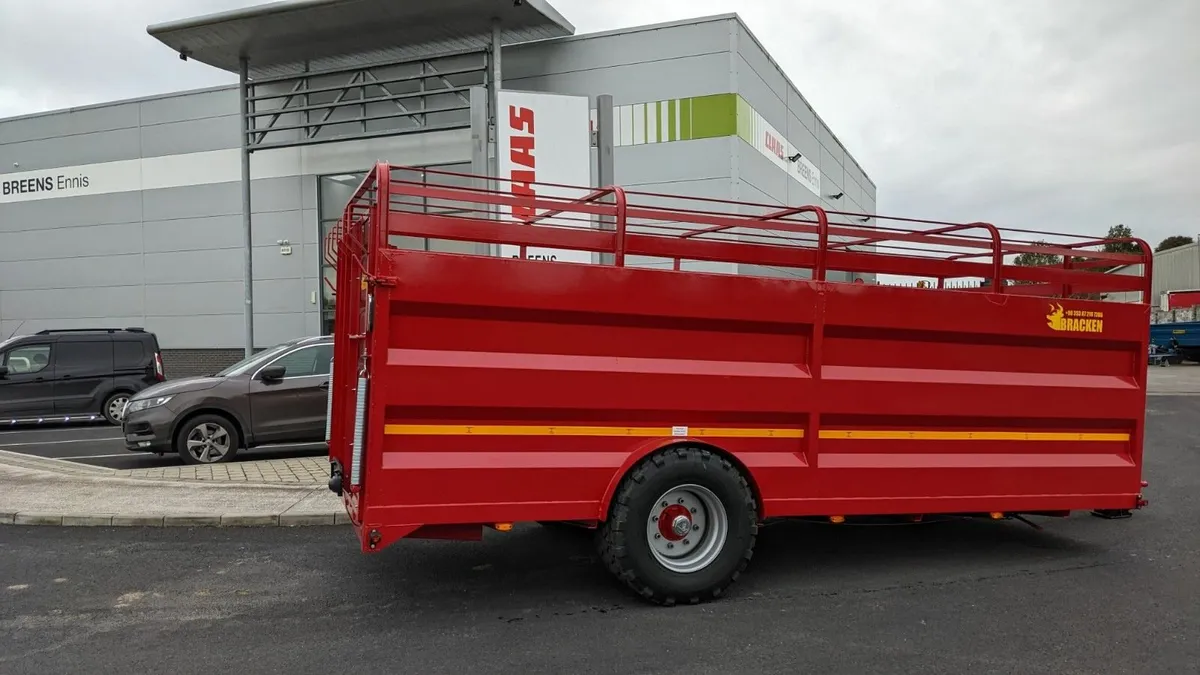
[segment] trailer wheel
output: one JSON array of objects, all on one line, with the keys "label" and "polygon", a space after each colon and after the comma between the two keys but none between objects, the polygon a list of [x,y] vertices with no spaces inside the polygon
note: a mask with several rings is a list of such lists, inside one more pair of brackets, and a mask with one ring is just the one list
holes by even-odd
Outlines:
[{"label": "trailer wheel", "polygon": [[642,597],[657,604],[670,605],[683,602],[694,604],[719,597],[745,570],[752,555],[758,527],[756,502],[746,479],[731,462],[707,449],[682,446],[664,450],[647,457],[625,477],[615,494],[608,518],[601,527],[597,539],[599,554],[613,574]]}]

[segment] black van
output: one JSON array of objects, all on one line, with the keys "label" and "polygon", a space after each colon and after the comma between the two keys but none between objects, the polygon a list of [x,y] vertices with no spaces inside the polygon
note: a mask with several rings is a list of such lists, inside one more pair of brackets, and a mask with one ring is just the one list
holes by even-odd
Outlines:
[{"label": "black van", "polygon": [[32,335],[13,337],[0,343],[0,427],[19,424],[106,420],[113,425],[121,425],[126,403],[133,394],[165,379],[161,354],[156,335],[141,328],[101,329],[44,330]]}]

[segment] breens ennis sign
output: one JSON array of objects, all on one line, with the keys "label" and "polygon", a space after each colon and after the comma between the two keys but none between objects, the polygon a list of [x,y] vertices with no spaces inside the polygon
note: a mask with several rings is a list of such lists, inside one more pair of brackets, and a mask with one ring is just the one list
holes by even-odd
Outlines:
[{"label": "breens ennis sign", "polygon": [[90,177],[85,174],[50,174],[34,175],[22,174],[21,177],[12,177],[0,176],[0,196],[5,197],[23,195],[30,195],[36,197],[43,193],[80,191],[90,186]]},{"label": "breens ennis sign", "polygon": [[[540,213],[533,200],[547,197],[574,200],[583,197],[591,183],[591,144],[589,122],[589,101],[587,97],[502,90],[499,95],[498,174],[503,181],[500,188],[518,198],[513,206],[501,206],[501,219],[513,223],[531,222]],[[592,253],[585,251],[563,250],[529,246],[524,255],[529,259],[591,263]],[[551,217],[536,219],[536,225],[590,227],[592,220],[575,213],[559,218]],[[500,245],[500,256],[520,257],[520,246]]]}]

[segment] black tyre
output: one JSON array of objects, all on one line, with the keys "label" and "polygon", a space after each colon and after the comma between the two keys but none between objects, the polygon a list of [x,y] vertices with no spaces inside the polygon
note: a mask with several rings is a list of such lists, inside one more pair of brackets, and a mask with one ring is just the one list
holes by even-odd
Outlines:
[{"label": "black tyre", "polygon": [[101,411],[106,421],[110,424],[116,426],[121,426],[124,415],[124,409],[131,396],[128,392],[114,392],[107,397],[103,403]]},{"label": "black tyre", "polygon": [[218,415],[201,415],[189,420],[179,428],[175,441],[175,449],[186,464],[213,464],[231,461],[235,456],[240,446],[240,435],[235,425],[226,418]]},{"label": "black tyre", "polygon": [[741,472],[729,460],[704,448],[683,446],[656,452],[637,465],[617,488],[607,521],[601,526],[597,539],[599,554],[613,574],[642,597],[657,604],[696,603],[718,598],[745,570],[753,553],[758,527],[757,508],[753,493]]}]

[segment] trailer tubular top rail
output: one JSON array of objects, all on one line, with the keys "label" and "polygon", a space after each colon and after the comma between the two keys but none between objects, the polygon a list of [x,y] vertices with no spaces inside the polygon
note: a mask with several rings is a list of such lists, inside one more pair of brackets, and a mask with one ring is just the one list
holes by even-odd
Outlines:
[{"label": "trailer tubular top rail", "polygon": [[[955,290],[1037,296],[1101,299],[1113,292],[1138,292],[1143,303],[1151,302],[1152,249],[1141,239],[1108,240],[1039,230],[1000,227],[986,222],[959,223],[830,210],[812,204],[790,207],[627,190],[615,185],[598,188],[546,183],[523,183],[462,173],[377,163],[354,192],[339,223],[324,243],[326,260],[335,264],[348,236],[366,278],[374,277],[376,269],[369,250],[387,247],[391,237],[401,236],[517,247],[523,259],[530,247],[612,255],[613,265],[659,266],[666,263],[679,270],[686,261],[702,261],[774,268],[796,277],[825,282],[831,272],[844,273],[846,281],[870,274],[932,279],[940,289],[955,280]],[[1020,266],[1015,260],[1024,253],[1050,263]],[[359,232],[370,222],[387,224],[374,232]],[[1119,244],[1133,244],[1137,253],[1120,252]],[[977,283],[977,287],[963,288],[962,283]]]}]

